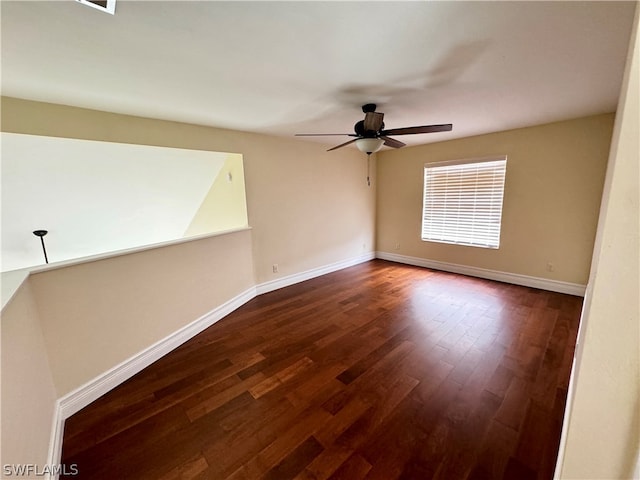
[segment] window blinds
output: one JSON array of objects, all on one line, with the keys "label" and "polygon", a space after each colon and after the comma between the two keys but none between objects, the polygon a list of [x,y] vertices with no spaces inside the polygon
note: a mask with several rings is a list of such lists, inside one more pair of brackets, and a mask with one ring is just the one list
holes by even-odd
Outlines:
[{"label": "window blinds", "polygon": [[424,168],[424,195],[422,233],[422,240],[495,248],[499,247],[504,186],[506,167],[506,156],[499,159],[490,159],[426,164]]}]

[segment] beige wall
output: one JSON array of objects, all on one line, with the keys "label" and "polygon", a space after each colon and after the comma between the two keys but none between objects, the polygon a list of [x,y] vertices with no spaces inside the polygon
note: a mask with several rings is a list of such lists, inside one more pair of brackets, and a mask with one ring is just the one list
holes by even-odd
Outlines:
[{"label": "beige wall", "polygon": [[61,397],[171,334],[241,293],[254,286],[253,266],[251,250],[251,230],[236,232],[71,266],[33,274],[30,279],[38,306],[41,323],[57,394]]},{"label": "beige wall", "polygon": [[55,403],[57,398],[35,300],[29,280],[26,280],[2,313],[1,368],[1,434],[2,440],[0,465],[7,463],[37,464],[42,465],[46,462]]},{"label": "beige wall", "polygon": [[[378,153],[377,251],[579,284],[587,282],[614,116],[609,114],[597,116],[384,152]],[[500,248],[496,250],[421,241],[423,167],[425,163],[458,159],[486,157],[493,155],[508,155]],[[554,265],[554,272],[546,271],[549,261]]]},{"label": "beige wall", "polygon": [[[3,97],[2,102],[2,131],[31,134],[238,153],[243,154],[249,223],[253,229],[253,242],[256,278],[259,283],[340,261],[374,250],[375,188],[366,185],[366,156],[353,148],[327,153],[325,146],[303,141],[167,121],[156,120]],[[271,267],[276,262],[280,271],[274,275]]]},{"label": "beige wall", "polygon": [[640,190],[640,94],[640,44],[637,30],[639,10],[636,6],[635,32],[632,38],[627,69],[618,111],[600,216],[576,359],[576,367],[573,374],[574,394],[569,418],[565,419],[566,443],[560,477],[564,479],[630,479],[640,460]]}]

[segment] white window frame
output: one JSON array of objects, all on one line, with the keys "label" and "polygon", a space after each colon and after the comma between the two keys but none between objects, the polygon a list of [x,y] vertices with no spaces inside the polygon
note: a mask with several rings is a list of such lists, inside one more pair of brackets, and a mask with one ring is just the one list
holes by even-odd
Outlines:
[{"label": "white window frame", "polygon": [[421,237],[423,241],[454,244],[494,249],[498,249],[500,244],[504,190],[506,174],[507,155],[429,163],[424,164],[423,205],[421,228]]}]

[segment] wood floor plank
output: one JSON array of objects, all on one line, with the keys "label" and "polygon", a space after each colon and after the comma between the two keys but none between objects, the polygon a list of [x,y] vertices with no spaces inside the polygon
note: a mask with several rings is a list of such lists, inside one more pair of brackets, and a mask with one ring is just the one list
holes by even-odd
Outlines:
[{"label": "wood floor plank", "polygon": [[342,408],[314,434],[322,445],[329,447],[334,443],[336,438],[370,408],[370,404],[358,397],[354,397]]},{"label": "wood floor plank", "polygon": [[292,406],[285,398],[277,402],[266,403],[261,399],[255,401],[243,411],[236,411],[232,414],[220,419],[223,432],[216,440],[202,448],[202,452],[208,463],[212,478],[225,478],[257,455],[277,439],[280,431],[286,429],[293,420],[286,415],[292,411]]},{"label": "wood floor plank", "polygon": [[196,395],[190,397],[184,401],[182,403],[190,420],[193,421],[210,412],[215,410],[229,401],[247,391],[252,387],[264,381],[265,377],[260,371],[254,375],[220,392],[214,391],[213,388],[205,390]]},{"label": "wood floor plank", "polygon": [[[63,444],[63,463],[80,465],[82,470],[80,475],[85,478],[96,478],[100,479],[117,478],[145,478],[145,472],[141,471],[141,464],[136,462],[139,445],[146,443],[150,444],[151,448],[157,449],[159,440],[174,434],[189,424],[188,418],[179,406],[175,406],[147,419],[125,431],[113,436],[98,444],[99,448],[84,449],[78,454],[72,456],[67,454],[66,446]],[[167,465],[173,469],[176,465]]]},{"label": "wood floor plank", "polygon": [[297,480],[326,480],[352,455],[353,450],[338,445],[334,445],[324,450],[299,474],[294,478]]},{"label": "wood floor plank", "polygon": [[514,377],[511,381],[499,410],[496,415],[496,420],[517,431],[520,429],[520,425],[525,415],[527,406],[529,401],[530,385],[527,381],[519,377]]},{"label": "wood floor plank", "polygon": [[281,370],[272,376],[267,378],[248,390],[255,399],[259,398],[269,392],[282,385],[296,376],[304,373],[313,364],[312,360],[305,356],[299,360]]},{"label": "wood floor plank", "polygon": [[532,400],[528,406],[518,440],[514,458],[534,471],[538,468],[542,460],[547,442],[552,419],[551,412]]},{"label": "wood floor plank", "polygon": [[[262,478],[266,473],[275,468],[288,456],[289,452],[293,452],[304,442],[309,440],[309,434],[313,435],[321,426],[329,420],[330,414],[321,409],[308,409],[301,413],[295,420],[289,429],[284,431],[271,443],[250,460],[245,463],[227,478],[231,480]],[[316,447],[312,451],[319,453],[322,447],[314,438],[313,442]]]},{"label": "wood floor plank", "polygon": [[181,480],[192,479],[203,473],[207,470],[208,466],[205,458],[199,455],[192,459],[191,459],[186,462],[167,472],[158,478],[158,480]]},{"label": "wood floor plank", "polygon": [[312,436],[311,436],[290,453],[280,462],[266,473],[263,478],[266,480],[280,480],[288,478],[293,478],[299,473],[314,459],[323,451],[322,445]]},{"label": "wood floor plank", "polygon": [[62,462],[78,464],[80,479],[290,479],[462,479],[552,479],[557,454],[582,302],[582,298],[376,260],[258,296],[68,419],[65,426]]},{"label": "wood floor plank", "polygon": [[485,437],[480,447],[480,451],[472,468],[467,477],[470,480],[493,479],[502,479],[512,453],[515,449],[517,441],[517,431],[505,426],[499,422],[493,421],[490,424]]},{"label": "wood floor plank", "polygon": [[371,465],[359,455],[353,454],[330,476],[330,480],[359,480],[364,478],[371,469]]}]

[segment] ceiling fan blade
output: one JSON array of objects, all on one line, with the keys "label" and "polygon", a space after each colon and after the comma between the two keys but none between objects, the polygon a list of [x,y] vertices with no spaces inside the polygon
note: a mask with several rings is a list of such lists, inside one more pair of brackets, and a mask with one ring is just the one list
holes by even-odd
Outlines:
[{"label": "ceiling fan blade", "polygon": [[368,112],[365,114],[364,125],[364,131],[371,131],[378,132],[382,127],[384,114],[379,112]]},{"label": "ceiling fan blade", "polygon": [[338,133],[323,133],[319,134],[294,134],[294,136],[355,136],[354,134]]},{"label": "ceiling fan blade", "polygon": [[346,142],[331,148],[326,151],[332,151],[350,144],[356,141],[358,139],[353,139]]},{"label": "ceiling fan blade", "polygon": [[452,131],[452,124],[443,124],[441,125],[436,125],[420,126],[400,128],[387,130],[384,130],[380,133],[383,135],[398,135],[417,134],[428,133]]},{"label": "ceiling fan blade", "polygon": [[406,145],[406,144],[402,142],[392,138],[383,135],[379,137],[381,138],[385,141],[384,145],[394,148],[400,148]]}]

